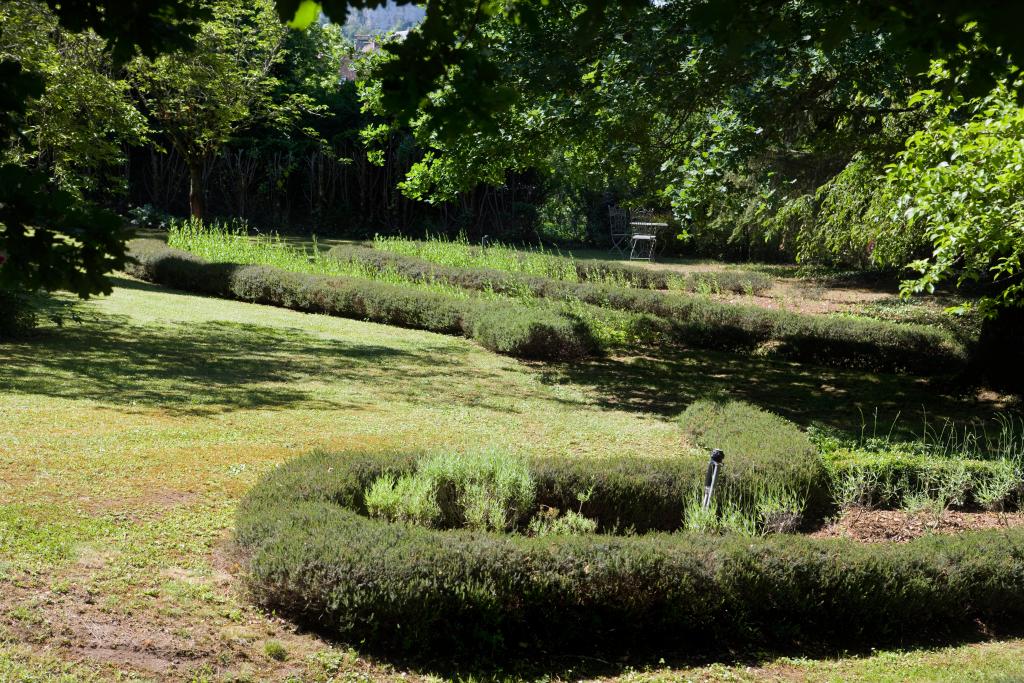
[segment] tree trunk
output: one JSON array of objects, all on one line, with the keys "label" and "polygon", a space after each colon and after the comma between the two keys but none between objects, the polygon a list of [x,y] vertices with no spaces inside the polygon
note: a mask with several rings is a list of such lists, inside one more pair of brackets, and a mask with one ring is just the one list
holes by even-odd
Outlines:
[{"label": "tree trunk", "polygon": [[189,200],[191,217],[198,219],[202,219],[204,214],[205,207],[203,187],[203,162],[192,162],[189,164],[190,180],[190,189]]}]

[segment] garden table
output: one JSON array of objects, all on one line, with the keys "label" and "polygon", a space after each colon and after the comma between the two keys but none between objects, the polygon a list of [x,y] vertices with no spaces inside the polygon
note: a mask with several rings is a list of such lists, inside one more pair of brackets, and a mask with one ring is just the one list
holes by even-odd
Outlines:
[{"label": "garden table", "polygon": [[653,261],[656,241],[658,231],[668,228],[668,223],[664,222],[638,221],[631,221],[630,226],[632,230],[630,260],[642,260]]}]

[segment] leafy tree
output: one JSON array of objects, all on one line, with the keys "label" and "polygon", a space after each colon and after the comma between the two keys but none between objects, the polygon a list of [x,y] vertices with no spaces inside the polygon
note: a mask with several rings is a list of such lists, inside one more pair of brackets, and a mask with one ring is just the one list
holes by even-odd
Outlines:
[{"label": "leafy tree", "polygon": [[57,186],[78,196],[107,194],[123,188],[123,174],[119,173],[125,146],[142,142],[146,131],[144,119],[131,102],[127,83],[116,75],[104,41],[91,31],[75,33],[59,27],[54,17],[43,2],[34,0],[13,0],[0,7],[0,54],[43,76],[45,85],[41,95],[27,100],[23,131],[24,137],[6,150],[8,160],[43,169],[52,176]]},{"label": "leafy tree", "polygon": [[124,262],[124,236],[119,218],[81,199],[84,194],[103,193],[116,183],[105,183],[103,174],[121,162],[123,143],[138,140],[143,131],[142,120],[126,96],[124,84],[112,76],[110,60],[105,57],[102,41],[92,33],[77,34],[61,29],[42,3],[24,1],[7,3],[0,7],[0,97],[4,111],[0,119],[0,235],[0,289],[68,289],[81,295],[109,289],[102,274]]},{"label": "leafy tree", "polygon": [[[1021,81],[1006,79],[981,98],[946,97],[936,90],[923,90],[911,97],[911,103],[920,104],[930,115],[927,123],[907,140],[906,147],[889,169],[886,188],[898,213],[896,217],[900,231],[920,231],[931,245],[931,255],[908,264],[920,277],[904,282],[904,293],[931,291],[944,280],[987,283],[995,292],[980,299],[977,305],[982,312],[992,316],[998,306],[1024,304],[1024,117],[1024,109],[1017,104],[1014,92],[1021,87]],[[947,64],[939,61],[932,70],[938,82],[952,78]]]},{"label": "leafy tree", "polygon": [[191,48],[161,55],[153,59],[141,58],[131,63],[131,78],[137,87],[144,110],[167,137],[188,165],[190,177],[190,205],[192,216],[201,217],[204,213],[203,176],[206,163],[236,131],[262,117],[286,122],[303,99],[298,95],[280,103],[272,97],[280,85],[274,69],[283,59],[287,29],[277,21],[271,0],[258,0],[253,3],[238,3],[231,0],[221,0],[212,5],[212,19],[201,24]]},{"label": "leafy tree", "polygon": [[[552,3],[554,10],[534,0],[427,0],[425,21],[406,40],[389,48],[396,58],[384,64],[379,73],[382,109],[402,121],[425,121],[440,139],[452,142],[478,122],[508,116],[518,93],[501,84],[505,67],[497,50],[502,39],[483,30],[489,19],[502,19],[543,41],[543,18],[553,10],[569,30],[580,65],[607,15],[621,16],[621,35],[629,34],[629,13],[651,11],[647,0],[583,0],[566,17],[564,4]],[[29,169],[21,160],[5,160],[0,168],[0,249],[8,257],[0,270],[0,283],[47,287],[70,286],[83,294],[104,289],[103,270],[123,260],[123,237],[109,220],[72,196],[57,195],[47,174]],[[877,32],[889,35],[894,51],[902,51],[911,66],[945,54],[955,59],[965,23],[975,22],[984,41],[1013,55],[1024,51],[1024,35],[1018,28],[1024,18],[1024,5],[986,0],[965,5],[957,0],[864,0],[848,3],[807,0],[808,6],[831,13],[826,24],[806,41],[826,52],[852,35]],[[46,0],[62,25],[72,32],[91,29],[108,42],[115,64],[129,60],[137,47],[145,56],[184,50],[202,31],[201,24],[214,16],[217,5],[195,0],[79,0]],[[741,57],[766,40],[792,36],[784,11],[789,4],[770,0],[690,0],[688,35],[701,35],[709,46],[726,46],[719,65],[723,75],[731,68],[730,56]],[[24,144],[25,99],[42,93],[40,76],[12,58],[0,63],[0,132],[6,145]],[[316,20],[320,8],[337,23],[343,23],[349,9],[382,7],[384,0],[272,0],[281,19],[303,27]],[[257,101],[237,105],[211,120],[207,132],[224,130],[223,121],[259,109]],[[993,83],[993,70],[978,69],[961,87],[985,90]],[[584,113],[590,104],[581,99],[574,111]],[[623,121],[623,132],[630,133],[631,122]],[[211,150],[218,135],[207,136]],[[650,62],[652,79],[659,63]],[[691,47],[698,52],[706,45],[696,44]]]}]

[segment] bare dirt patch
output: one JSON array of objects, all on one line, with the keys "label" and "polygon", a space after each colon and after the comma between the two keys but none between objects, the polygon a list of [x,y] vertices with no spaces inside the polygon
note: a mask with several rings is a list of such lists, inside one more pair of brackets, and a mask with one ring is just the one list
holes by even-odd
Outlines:
[{"label": "bare dirt patch", "polygon": [[832,538],[843,537],[865,542],[904,542],[929,534],[953,534],[966,531],[1024,526],[1024,513],[968,512],[949,510],[940,517],[923,513],[914,513],[901,510],[870,510],[856,508],[845,511],[840,518],[811,535],[818,538]]}]

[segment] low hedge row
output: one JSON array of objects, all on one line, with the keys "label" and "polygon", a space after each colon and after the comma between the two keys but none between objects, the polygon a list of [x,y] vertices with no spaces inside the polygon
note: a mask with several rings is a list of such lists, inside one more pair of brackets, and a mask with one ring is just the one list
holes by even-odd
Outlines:
[{"label": "low hedge row", "polygon": [[726,303],[688,294],[622,287],[584,282],[574,283],[484,269],[445,268],[423,260],[360,247],[335,247],[329,253],[343,260],[358,260],[380,270],[391,268],[413,279],[433,279],[471,289],[493,289],[500,292],[512,292],[525,287],[533,295],[556,300],[577,300],[594,306],[656,316],[666,338],[692,346],[779,357],[836,366],[925,374],[959,372],[967,362],[967,348],[947,332],[933,327],[851,317],[812,315]]},{"label": "low hedge row", "polygon": [[970,459],[911,452],[896,449],[883,451],[852,448],[840,448],[825,451],[822,456],[840,503],[879,508],[904,507],[914,495],[928,495],[955,507],[981,507],[995,509],[1019,507],[1024,493],[1024,475],[1019,461]]},{"label": "low hedge row", "polygon": [[[678,285],[680,273],[672,270],[643,268],[617,261],[605,260],[576,261],[576,271],[582,281],[602,281],[610,277],[625,279],[633,282],[635,286],[647,289],[665,290]],[[727,270],[723,271],[688,273],[683,279],[683,288],[693,291],[733,292],[739,294],[751,293],[758,294],[768,290],[772,285],[772,279],[767,275],[756,271]]]},{"label": "low hedge row", "polygon": [[610,277],[629,282],[636,288],[661,290],[680,285],[690,291],[701,291],[747,293],[760,293],[771,287],[771,279],[762,273],[743,271],[725,271],[682,274],[672,271],[650,270],[611,261],[577,262],[577,271],[581,282],[576,283],[533,275],[480,267],[457,267],[438,264],[421,258],[358,245],[338,245],[328,250],[328,256],[346,262],[358,263],[380,271],[391,270],[414,280],[432,280],[472,289],[489,289],[500,292],[530,291],[537,295],[552,298],[566,298],[574,295],[579,285],[592,285],[603,281]]},{"label": "low hedge row", "polygon": [[505,301],[452,297],[439,292],[349,277],[329,277],[289,272],[272,267],[211,263],[186,252],[170,248],[158,240],[134,240],[128,245],[135,262],[126,269],[132,275],[178,289],[266,304],[307,312],[315,312],[449,334],[461,334],[476,340],[493,351],[522,358],[547,359],[571,359],[589,355],[595,351],[595,343],[584,325],[576,319],[546,307],[518,305]]},{"label": "low hedge row", "polygon": [[243,500],[237,517],[237,541],[246,554],[248,588],[258,604],[372,651],[432,658],[450,655],[505,659],[597,651],[605,655],[643,651],[664,654],[700,651],[707,646],[851,646],[906,643],[973,630],[979,622],[990,628],[1018,623],[1024,616],[1024,531],[988,531],[952,537],[926,537],[906,544],[886,545],[779,535],[760,538],[654,533],[641,536],[594,535],[529,537],[458,530],[434,530],[364,517],[362,490],[379,474],[413,460],[342,452],[310,455],[293,461],[268,474]]},{"label": "low hedge row", "polygon": [[829,509],[831,502],[828,474],[823,466],[816,447],[806,433],[790,421],[748,403],[737,401],[721,402],[701,400],[689,405],[678,419],[690,442],[707,450],[718,448],[726,454],[723,471],[728,475],[726,482],[737,481],[764,488],[781,487],[800,495],[806,502],[805,521],[820,520]]},{"label": "low hedge row", "polygon": [[962,370],[967,360],[967,349],[947,332],[935,328],[860,318],[804,314],[715,301],[708,298],[679,294],[598,286],[578,297],[584,302],[624,310],[648,313],[667,320],[673,339],[696,347],[722,349],[844,367],[854,367],[878,371],[912,372],[917,374],[952,373]]}]

